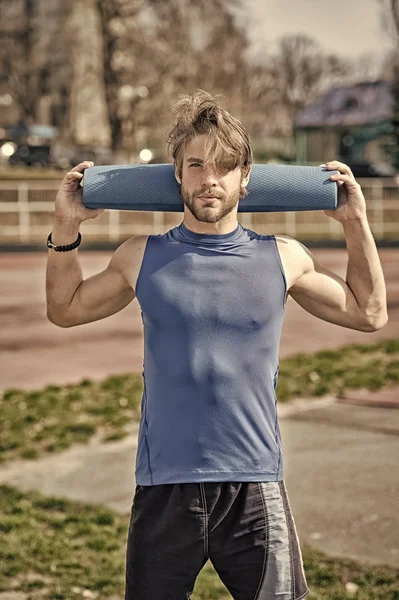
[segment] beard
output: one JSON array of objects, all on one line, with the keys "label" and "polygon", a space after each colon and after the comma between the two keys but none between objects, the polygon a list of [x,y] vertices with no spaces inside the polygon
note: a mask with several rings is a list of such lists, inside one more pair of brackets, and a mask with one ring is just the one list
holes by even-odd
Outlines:
[{"label": "beard", "polygon": [[219,221],[234,210],[240,198],[241,192],[241,188],[239,188],[229,195],[221,191],[214,194],[217,199],[208,204],[204,204],[198,197],[206,194],[211,195],[212,191],[199,190],[189,193],[182,183],[181,185],[180,193],[185,205],[197,221],[210,223],[214,223]]}]

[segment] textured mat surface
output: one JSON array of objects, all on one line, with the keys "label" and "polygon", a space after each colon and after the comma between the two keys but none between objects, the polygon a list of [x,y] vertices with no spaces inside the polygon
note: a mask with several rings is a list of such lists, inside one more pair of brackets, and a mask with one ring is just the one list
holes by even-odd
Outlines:
[{"label": "textured mat surface", "polygon": [[[83,202],[86,207],[125,210],[183,212],[183,202],[179,193],[179,186],[174,176],[173,164],[150,164],[148,165],[127,165],[95,166],[85,170],[83,185]],[[321,167],[271,164],[254,164],[248,186],[248,196],[239,202],[238,212],[274,212],[336,209],[337,204],[337,184],[328,177],[337,171],[329,171]]]}]

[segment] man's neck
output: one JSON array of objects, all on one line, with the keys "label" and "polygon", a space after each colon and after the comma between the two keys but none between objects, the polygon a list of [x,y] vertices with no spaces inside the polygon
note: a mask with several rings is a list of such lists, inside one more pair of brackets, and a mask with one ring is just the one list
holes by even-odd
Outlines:
[{"label": "man's neck", "polygon": [[183,224],[191,231],[195,233],[213,235],[227,234],[235,231],[238,225],[238,221],[236,215],[227,215],[228,218],[221,219],[220,221],[213,223],[198,221],[192,214],[185,211],[184,215]]}]

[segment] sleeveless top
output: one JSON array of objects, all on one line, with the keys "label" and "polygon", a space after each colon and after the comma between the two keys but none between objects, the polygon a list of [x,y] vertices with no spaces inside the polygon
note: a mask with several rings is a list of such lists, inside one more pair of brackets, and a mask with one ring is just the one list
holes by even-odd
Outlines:
[{"label": "sleeveless top", "polygon": [[136,294],[141,310],[144,332],[143,390],[135,475],[137,484],[142,486],[174,483],[239,481],[278,481],[283,479],[282,445],[277,413],[278,352],[286,297],[286,279],[274,235],[261,235],[239,225],[229,234],[201,234],[190,231],[183,223],[163,234],[149,236],[137,281]]}]

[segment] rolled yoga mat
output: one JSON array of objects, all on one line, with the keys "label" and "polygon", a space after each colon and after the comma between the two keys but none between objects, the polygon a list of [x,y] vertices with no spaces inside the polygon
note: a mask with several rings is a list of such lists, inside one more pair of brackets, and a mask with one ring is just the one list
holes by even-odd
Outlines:
[{"label": "rolled yoga mat", "polygon": [[[183,212],[184,206],[179,193],[179,186],[174,176],[174,166],[170,164],[149,164],[147,165],[119,165],[90,167],[85,170],[83,180],[83,204],[90,208],[148,211]],[[238,212],[267,212],[325,210],[334,210],[337,206],[337,183],[328,178],[337,171],[329,171],[323,167],[271,164],[253,164],[248,187],[248,196],[239,201]]]}]

